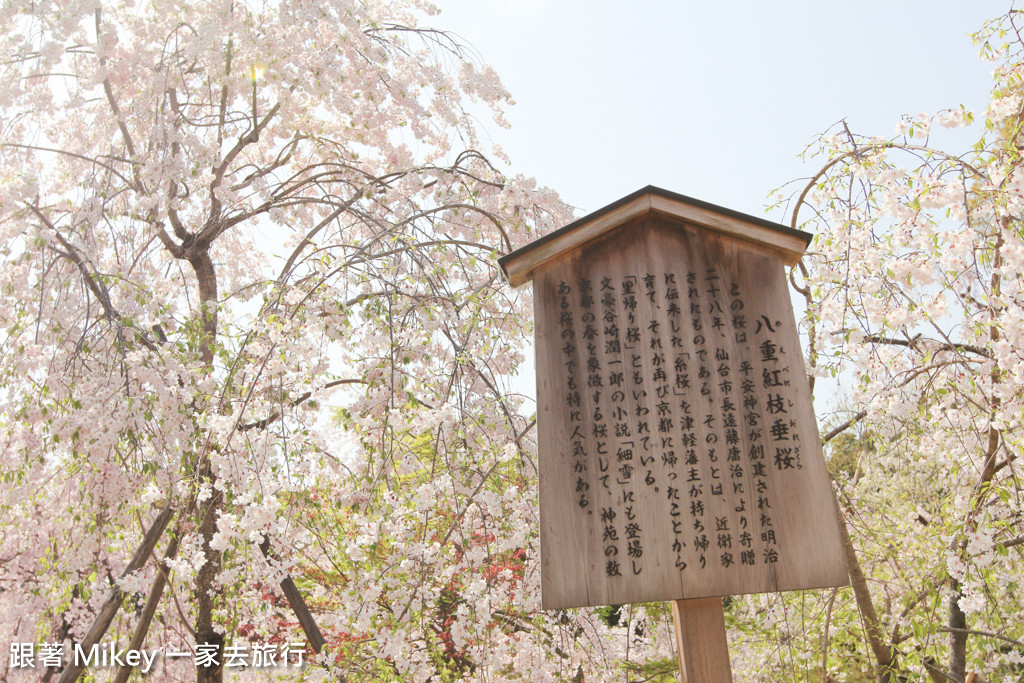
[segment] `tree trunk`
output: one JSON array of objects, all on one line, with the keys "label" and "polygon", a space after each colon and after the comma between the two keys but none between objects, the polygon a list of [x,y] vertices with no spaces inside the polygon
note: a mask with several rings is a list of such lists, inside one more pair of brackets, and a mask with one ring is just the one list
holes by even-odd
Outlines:
[{"label": "tree trunk", "polygon": [[[296,616],[310,644],[318,655],[325,645],[325,641],[301,593],[291,577],[287,576],[282,581],[280,586],[289,604]],[[267,561],[276,559],[268,537],[264,536],[259,547]]]},{"label": "tree trunk", "polygon": [[[215,591],[214,582],[222,564],[221,553],[210,546],[216,530],[218,514],[223,506],[223,494],[213,487],[211,497],[196,506],[196,512],[200,517],[198,528],[206,561],[197,573],[195,592],[196,610],[196,683],[221,683],[223,679],[223,657],[224,635],[214,628]],[[198,281],[200,298],[199,310],[202,326],[202,335],[199,346],[201,360],[212,369],[217,328],[217,283],[215,269],[206,244],[202,251],[189,255],[188,259],[194,270]],[[200,486],[205,482],[213,483],[214,477],[210,461],[211,445],[205,443],[196,461],[196,481]]]},{"label": "tree trunk", "polygon": [[864,621],[867,638],[877,664],[876,680],[880,683],[888,683],[894,679],[895,673],[892,654],[886,642],[861,565],[847,527],[846,521],[841,512],[837,499],[836,504],[836,513],[839,519],[840,539],[846,556],[851,583],[858,608]]},{"label": "tree trunk", "polygon": [[[197,683],[221,683],[223,672],[223,655],[224,635],[214,629],[215,592],[213,587],[215,579],[221,568],[221,553],[211,547],[211,541],[216,531],[217,517],[223,502],[222,494],[214,488],[214,493],[197,511],[202,515],[199,530],[203,540],[203,550],[206,561],[197,574],[195,594],[196,605]],[[199,481],[207,481],[209,474],[208,456],[204,456],[204,465],[201,469]]]},{"label": "tree trunk", "polygon": [[948,677],[949,683],[964,683],[966,675],[966,647],[968,638],[966,616],[959,606],[959,600],[962,596],[960,583],[953,580],[953,593],[949,599],[950,649],[950,659]]}]

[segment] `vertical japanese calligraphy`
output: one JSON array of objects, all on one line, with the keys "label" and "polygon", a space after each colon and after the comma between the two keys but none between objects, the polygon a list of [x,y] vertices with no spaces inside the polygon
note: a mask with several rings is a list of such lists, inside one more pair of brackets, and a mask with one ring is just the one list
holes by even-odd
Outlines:
[{"label": "vertical japanese calligraphy", "polygon": [[647,218],[600,239],[543,271],[534,280],[537,308],[543,595],[545,607],[565,607],[836,585],[846,583],[831,497],[781,263],[768,249],[752,246],[698,228]]}]

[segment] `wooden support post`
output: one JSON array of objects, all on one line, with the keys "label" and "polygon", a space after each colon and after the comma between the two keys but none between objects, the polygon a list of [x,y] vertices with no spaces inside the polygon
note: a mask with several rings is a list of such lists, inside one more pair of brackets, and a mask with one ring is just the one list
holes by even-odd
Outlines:
[{"label": "wooden support post", "polygon": [[[167,581],[167,573],[169,569],[161,564],[157,566],[158,571],[132,638],[128,646],[129,651],[142,649],[150,625],[161,600]],[[127,683],[133,669],[132,665],[126,664],[121,666],[113,679],[113,683]],[[164,560],[176,557],[180,536],[175,532],[164,554]]]},{"label": "wooden support post", "polygon": [[[137,550],[121,576],[123,577],[143,567],[173,516],[174,512],[168,504],[155,518]],[[106,601],[100,609],[91,627],[80,645],[81,649],[88,653],[94,645],[99,643],[123,602],[124,595],[120,588],[115,585]],[[57,683],[73,683],[84,670],[84,665],[73,658],[63,671]]]},{"label": "wooden support post", "polygon": [[681,679],[682,683],[732,683],[732,677],[721,597],[673,601],[673,613]]},{"label": "wooden support post", "polygon": [[[301,594],[291,577],[287,576],[280,584],[283,593],[296,616],[311,646],[316,653],[320,653],[325,645],[325,640]],[[259,546],[266,560],[276,559],[268,538],[265,534]]]}]

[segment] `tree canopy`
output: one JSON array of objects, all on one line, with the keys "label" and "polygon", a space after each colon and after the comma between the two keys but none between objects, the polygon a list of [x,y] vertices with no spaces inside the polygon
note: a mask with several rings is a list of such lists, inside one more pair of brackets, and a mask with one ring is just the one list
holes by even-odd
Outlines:
[{"label": "tree canopy", "polygon": [[[511,672],[513,662],[570,666],[549,646],[575,627],[532,612],[536,591],[531,426],[508,382],[522,360],[528,302],[501,285],[495,257],[568,219],[555,194],[501,170],[506,160],[483,147],[474,122],[489,111],[499,121],[509,98],[495,75],[450,34],[418,25],[433,9],[419,2],[214,2],[10,2],[2,10],[0,241],[4,263],[0,277],[3,499],[0,505],[0,639],[12,643],[64,644],[64,659],[101,623],[105,608],[120,609],[104,638],[146,637],[147,648],[186,651],[250,644],[326,643],[321,662],[356,678],[417,680],[478,667]],[[194,662],[163,658],[156,678],[180,681]],[[144,537],[155,542],[167,523],[153,561],[129,562]],[[300,630],[290,607],[308,607],[317,625]],[[200,665],[199,679],[217,680],[224,672]]]},{"label": "tree canopy", "polygon": [[[495,74],[452,34],[425,26],[434,9],[421,1],[188,0],[132,2],[10,0],[0,10],[0,640],[13,648],[0,662],[0,677],[57,678],[77,645],[118,640],[165,653],[145,681],[220,680],[238,675],[360,681],[523,680],[673,680],[672,622],[661,604],[546,612],[540,611],[534,425],[530,405],[511,388],[531,326],[529,296],[500,282],[496,257],[566,223],[572,215],[553,192],[510,170],[500,150],[488,149],[476,122],[488,114],[501,126],[509,97]],[[1024,544],[1019,456],[1024,415],[1024,165],[1023,14],[1013,9],[975,34],[983,57],[996,63],[992,103],[983,114],[956,109],[902,119],[894,136],[860,136],[842,121],[811,144],[822,170],[787,197],[792,224],[817,235],[791,280],[806,303],[811,379],[841,374],[857,378],[847,409],[822,419],[853,578],[853,589],[730,598],[724,602],[737,680],[1024,681]],[[966,124],[980,131],[973,148],[942,152],[940,128]],[[215,654],[220,666],[195,665],[202,652]],[[128,669],[101,672],[126,681]]]},{"label": "tree canopy", "polygon": [[[1024,614],[1019,582],[1024,573],[1020,458],[1024,406],[1021,274],[1024,270],[1021,80],[1024,68],[1020,10],[1012,9],[974,34],[983,58],[996,62],[991,105],[978,116],[961,107],[902,118],[891,137],[858,135],[843,120],[817,139],[808,152],[825,160],[820,171],[791,197],[792,224],[812,228],[816,239],[792,281],[806,301],[811,377],[848,376],[855,384],[846,409],[831,417],[822,437],[829,444],[837,493],[851,543],[848,547],[854,591],[845,600],[836,593],[787,605],[785,631],[799,631],[793,617],[813,620],[821,630],[817,654],[805,654],[803,667],[887,680],[962,681],[1019,680],[1024,670]],[[981,132],[977,142],[966,150],[942,150],[943,129],[973,125]]]}]

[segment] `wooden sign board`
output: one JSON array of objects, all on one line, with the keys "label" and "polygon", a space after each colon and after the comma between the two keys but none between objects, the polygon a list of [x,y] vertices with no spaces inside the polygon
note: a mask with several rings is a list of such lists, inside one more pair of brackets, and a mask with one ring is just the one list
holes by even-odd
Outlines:
[{"label": "wooden sign board", "polygon": [[792,258],[794,231],[780,234],[788,246],[773,246],[771,231],[752,218],[761,241],[687,221],[692,206],[670,211],[650,210],[659,200],[679,203],[679,197],[650,187],[633,197],[646,201],[646,211],[621,203],[595,215],[598,221],[616,211],[625,218],[558,251],[550,243],[574,238],[564,229],[548,240],[543,260],[529,246],[502,259],[507,276],[533,280],[536,324],[542,573],[542,603],[545,609],[666,600],[847,585],[848,578],[831,488],[825,467],[783,267]]}]

